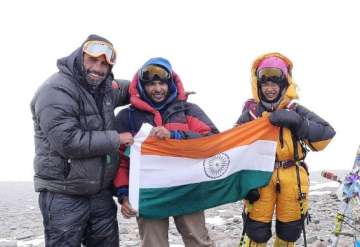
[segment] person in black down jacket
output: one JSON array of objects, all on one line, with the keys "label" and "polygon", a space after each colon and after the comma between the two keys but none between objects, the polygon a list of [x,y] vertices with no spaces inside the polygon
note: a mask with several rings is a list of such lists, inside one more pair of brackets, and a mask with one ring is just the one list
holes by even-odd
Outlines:
[{"label": "person in black down jacket", "polygon": [[118,167],[118,151],[120,144],[128,145],[134,142],[130,133],[118,134],[114,127],[114,107],[128,104],[129,100],[128,90],[129,82],[122,80],[114,80],[111,71],[116,59],[116,53],[112,45],[108,40],[96,35],[90,35],[81,46],[70,55],[57,61],[58,72],[54,74],[41,85],[31,102],[31,108],[34,124],[35,136],[34,181],[35,189],[39,193],[39,205],[43,218],[46,246],[81,246],[81,242],[87,246],[119,246],[119,239],[117,219],[117,208],[112,198],[112,183]]}]

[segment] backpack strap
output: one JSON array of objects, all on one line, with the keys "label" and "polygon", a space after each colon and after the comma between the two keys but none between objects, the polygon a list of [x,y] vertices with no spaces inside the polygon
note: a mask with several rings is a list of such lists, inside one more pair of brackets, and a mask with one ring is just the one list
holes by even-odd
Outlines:
[{"label": "backpack strap", "polygon": [[135,122],[133,114],[135,110],[131,105],[128,109],[128,119],[129,127],[129,131],[134,135],[136,134],[135,127]]},{"label": "backpack strap", "polygon": [[[298,153],[298,145],[299,143],[303,154],[303,156],[301,160],[304,160],[306,156],[309,151],[309,150],[306,145],[307,145],[304,141],[298,138],[296,138],[292,133],[292,138],[294,145],[294,157],[295,161],[300,161],[300,159]],[[286,108],[289,110],[295,110],[298,104],[297,104],[295,100],[291,100],[293,101],[290,101]]]},{"label": "backpack strap", "polygon": [[292,100],[287,104],[286,109],[291,110],[295,110],[297,106],[297,104],[295,100]]},{"label": "backpack strap", "polygon": [[248,111],[250,116],[252,120],[257,119],[259,117],[256,110],[257,106],[257,104],[255,100],[253,99],[249,99],[245,102],[242,112],[243,114],[246,110]]}]

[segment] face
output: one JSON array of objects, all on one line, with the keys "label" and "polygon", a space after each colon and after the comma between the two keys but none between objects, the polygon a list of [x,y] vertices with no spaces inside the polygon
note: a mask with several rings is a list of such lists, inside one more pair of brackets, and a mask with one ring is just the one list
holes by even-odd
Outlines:
[{"label": "face", "polygon": [[167,97],[169,88],[167,83],[163,81],[152,81],[147,83],[146,83],[144,87],[147,95],[153,102],[158,103],[163,102]]},{"label": "face", "polygon": [[106,77],[110,69],[110,65],[108,64],[106,60],[105,55],[102,55],[98,57],[93,57],[85,53],[84,53],[83,57],[83,61],[86,75],[86,79],[89,84],[96,86],[100,85],[101,83]]},{"label": "face", "polygon": [[280,92],[280,87],[278,83],[275,83],[271,81],[266,81],[265,83],[261,83],[260,85],[262,94],[265,96],[266,100],[270,101],[275,100],[278,96]]}]

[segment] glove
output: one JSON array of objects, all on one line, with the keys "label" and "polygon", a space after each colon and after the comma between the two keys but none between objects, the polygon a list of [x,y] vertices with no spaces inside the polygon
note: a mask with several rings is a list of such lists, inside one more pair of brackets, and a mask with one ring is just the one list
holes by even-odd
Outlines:
[{"label": "glove", "polygon": [[276,126],[289,128],[290,129],[296,131],[299,129],[302,123],[302,119],[300,115],[296,112],[292,110],[280,109],[275,111],[270,115],[269,119],[272,124]]},{"label": "glove", "polygon": [[251,189],[245,197],[245,199],[249,201],[250,205],[251,204],[256,201],[259,200],[260,196],[260,194],[258,190],[259,189],[252,189],[252,191]]}]

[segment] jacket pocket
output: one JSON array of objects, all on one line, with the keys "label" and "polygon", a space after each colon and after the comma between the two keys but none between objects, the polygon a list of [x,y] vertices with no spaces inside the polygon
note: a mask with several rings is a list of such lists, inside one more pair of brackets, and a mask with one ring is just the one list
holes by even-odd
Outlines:
[{"label": "jacket pocket", "polygon": [[102,166],[102,161],[100,157],[94,157],[96,158],[78,159],[72,159],[67,162],[68,169],[64,169],[69,173],[67,173],[66,180],[86,180],[89,182],[99,181],[101,176]]},{"label": "jacket pocket", "polygon": [[62,179],[64,175],[64,159],[61,158],[57,156],[53,156],[49,155],[45,156],[40,156],[36,156],[35,161],[35,175],[43,179],[48,179],[53,180]]}]

